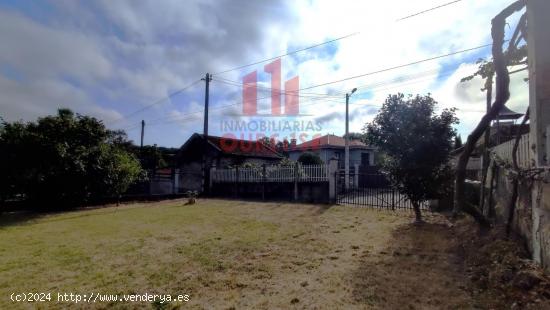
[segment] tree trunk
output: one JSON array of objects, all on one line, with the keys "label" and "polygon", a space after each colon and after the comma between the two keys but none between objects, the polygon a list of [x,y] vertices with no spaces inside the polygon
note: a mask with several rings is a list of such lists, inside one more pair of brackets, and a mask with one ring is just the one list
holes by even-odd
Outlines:
[{"label": "tree trunk", "polygon": [[[485,130],[484,137],[484,141],[482,163],[482,179],[480,193],[480,200],[479,204],[481,213],[485,214],[484,210],[485,208],[485,186],[489,163],[489,159],[490,127]],[[486,113],[490,112],[492,101],[492,91],[494,74],[489,74],[486,81],[485,85],[486,91]]]},{"label": "tree trunk", "polygon": [[[466,174],[466,167],[470,156],[477,142],[488,126],[508,100],[510,96],[509,87],[510,79],[507,67],[507,61],[502,48],[504,41],[506,18],[515,12],[521,10],[525,5],[525,1],[516,1],[501,12],[492,20],[492,27],[491,32],[493,40],[492,53],[496,79],[496,90],[495,101],[490,110],[481,120],[474,130],[469,136],[463,150],[458,159],[455,186],[455,193],[454,197],[455,201],[453,212],[456,216],[459,212],[464,211],[474,216],[478,220],[480,214],[476,209],[473,214],[469,212],[473,209],[467,208],[464,195],[465,190],[464,185]],[[478,224],[484,225],[485,219]]]},{"label": "tree trunk", "polygon": [[412,201],[412,203],[415,215],[415,224],[419,224],[423,223],[420,207],[419,202],[415,201]]}]

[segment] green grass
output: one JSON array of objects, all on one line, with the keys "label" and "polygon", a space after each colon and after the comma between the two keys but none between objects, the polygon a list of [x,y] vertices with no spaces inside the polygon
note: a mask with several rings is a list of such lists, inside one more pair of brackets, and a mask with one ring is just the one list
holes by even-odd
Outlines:
[{"label": "green grass", "polygon": [[[244,218],[234,215],[233,208],[227,209],[227,202],[215,201],[206,205],[184,206],[180,203],[149,207],[145,206],[116,207],[46,216],[21,222],[5,220],[0,227],[0,305],[6,305],[6,298],[12,291],[29,292],[57,291],[62,292],[91,292],[100,290],[106,293],[152,292],[177,294],[185,288],[188,292],[193,287],[185,287],[185,282],[180,280],[182,270],[189,270],[191,266],[213,270],[229,268],[231,263],[226,258],[234,252],[245,253],[265,246],[270,239],[282,234],[276,224],[251,218]],[[177,283],[182,287],[173,287]]]},{"label": "green grass", "polygon": [[[0,309],[17,308],[29,308],[27,304],[14,304],[9,299],[11,292],[59,292],[121,294],[142,293],[175,294],[191,294],[191,301],[181,308],[286,308],[294,297],[300,299],[297,307],[308,300],[319,304],[332,303],[337,307],[342,306],[341,300],[346,293],[339,288],[346,286],[346,277],[353,274],[361,250],[382,248],[386,242],[392,229],[406,219],[360,209],[291,204],[260,203],[214,200],[201,200],[195,205],[183,205],[182,201],[140,204],[55,214],[35,217],[3,215],[0,219]],[[152,304],[114,304],[79,305],[84,307],[109,308],[153,308]],[[39,304],[43,308],[60,308],[58,303]],[[307,289],[308,297],[298,291]],[[326,284],[338,289],[327,290]]]}]

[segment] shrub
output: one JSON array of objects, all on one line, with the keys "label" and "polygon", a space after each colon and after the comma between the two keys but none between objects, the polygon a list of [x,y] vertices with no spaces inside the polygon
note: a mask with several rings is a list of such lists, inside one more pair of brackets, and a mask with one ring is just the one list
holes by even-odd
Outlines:
[{"label": "shrub", "polygon": [[323,164],[323,162],[321,158],[317,154],[309,152],[304,152],[306,153],[303,153],[299,156],[298,161],[299,162],[303,165],[318,165]]},{"label": "shrub", "polygon": [[138,160],[126,150],[129,143],[124,133],[119,131],[110,131],[98,120],[89,116],[75,115],[71,110],[61,109],[57,115],[40,118],[35,122],[18,122],[10,123],[2,121],[0,133],[0,171],[3,176],[0,188],[0,196],[7,198],[19,196],[31,202],[35,208],[48,209],[63,207],[73,207],[103,197],[119,196],[143,174]]}]

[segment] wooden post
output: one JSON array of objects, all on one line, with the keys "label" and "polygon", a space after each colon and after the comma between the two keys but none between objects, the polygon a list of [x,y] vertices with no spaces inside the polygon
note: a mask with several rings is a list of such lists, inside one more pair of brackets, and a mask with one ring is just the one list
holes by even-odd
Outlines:
[{"label": "wooden post", "polygon": [[179,169],[174,169],[173,172],[173,194],[178,194],[179,190]]},{"label": "wooden post", "polygon": [[236,166],[235,171],[235,194],[234,192],[235,198],[238,198],[239,190],[239,170],[238,166]]},{"label": "wooden post", "polygon": [[296,162],[294,166],[294,201],[298,201],[298,180],[299,176],[298,171],[298,162]]},{"label": "wooden post", "polygon": [[337,188],[338,168],[338,160],[335,158],[331,158],[329,161],[328,169],[329,189],[328,188],[329,196],[329,203],[336,203],[337,201],[337,192],[336,186]]},{"label": "wooden post", "polygon": [[266,166],[264,163],[262,166],[262,200],[265,200],[265,184],[267,181],[267,171]]},{"label": "wooden post", "polygon": [[392,188],[391,193],[392,197],[391,195],[392,199],[392,210],[395,210],[395,189]]},{"label": "wooden post", "polygon": [[358,188],[359,182],[359,165],[360,164],[356,163],[354,165],[354,188]]},{"label": "wooden post", "polygon": [[216,168],[214,165],[210,170],[209,187],[209,193],[213,194],[213,187],[214,177],[216,169]]}]

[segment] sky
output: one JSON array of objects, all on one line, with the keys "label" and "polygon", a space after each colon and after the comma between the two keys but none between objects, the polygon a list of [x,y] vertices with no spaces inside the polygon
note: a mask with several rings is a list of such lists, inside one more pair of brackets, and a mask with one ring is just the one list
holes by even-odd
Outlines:
[{"label": "sky", "polygon": [[[455,127],[464,139],[481,118],[485,109],[485,94],[480,90],[484,84],[480,78],[461,84],[460,79],[475,72],[477,59],[490,57],[490,47],[475,50],[323,86],[319,85],[491,43],[490,29],[492,17],[514,1],[510,0],[466,0],[406,19],[401,18],[446,3],[450,0],[321,1],[241,0],[93,0],[85,1],[63,0],[46,1],[4,0],[0,2],[0,115],[6,121],[31,121],[65,108],[101,119],[108,128],[125,130],[130,138],[139,144],[141,119],[146,122],[144,144],[179,148],[194,132],[202,133],[205,86],[204,76],[208,72],[214,74],[210,86],[209,135],[232,135],[253,140],[258,134],[275,135],[279,139],[296,137],[300,141],[327,133],[342,135],[345,131],[345,94],[355,88],[359,89],[349,98],[350,132],[360,132],[365,124],[372,121],[387,96],[396,93],[432,95],[438,103],[438,110],[455,107],[461,123]],[[281,58],[281,85],[297,75],[299,82],[299,95],[289,96],[299,100],[299,116],[271,116],[271,76],[264,68],[270,61],[222,73],[227,70],[274,57],[345,36],[345,38]],[[512,75],[509,108],[523,113],[528,106],[528,87],[524,80],[528,74],[524,72]],[[257,71],[258,116],[243,116],[243,76]],[[505,36],[510,37],[521,13],[510,17]]]}]

